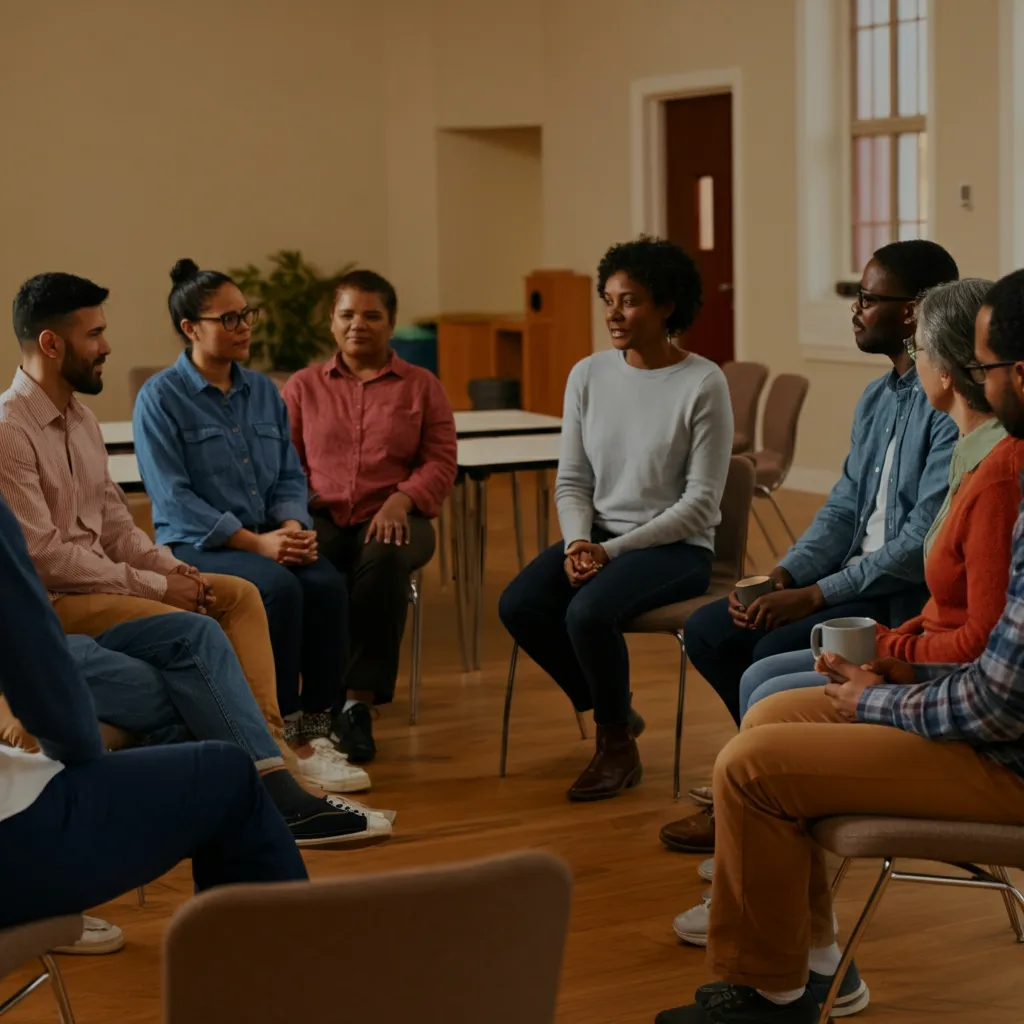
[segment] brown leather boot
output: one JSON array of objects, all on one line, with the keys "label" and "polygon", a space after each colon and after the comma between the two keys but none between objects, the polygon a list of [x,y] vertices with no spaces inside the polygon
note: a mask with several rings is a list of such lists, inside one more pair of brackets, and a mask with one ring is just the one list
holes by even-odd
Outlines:
[{"label": "brown leather boot", "polygon": [[568,800],[577,802],[598,800],[617,796],[624,790],[637,786],[642,779],[643,771],[632,725],[610,727],[597,725],[596,753],[588,766],[568,791]]}]

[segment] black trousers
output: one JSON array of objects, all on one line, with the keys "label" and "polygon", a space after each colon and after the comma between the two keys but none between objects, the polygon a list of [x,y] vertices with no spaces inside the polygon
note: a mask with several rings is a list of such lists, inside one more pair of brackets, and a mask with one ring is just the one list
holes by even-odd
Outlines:
[{"label": "black trousers", "polygon": [[340,528],[326,513],[314,513],[314,523],[318,536],[320,554],[331,562],[348,580],[350,655],[345,679],[347,690],[373,692],[375,705],[390,703],[394,695],[399,663],[399,653],[407,616],[411,574],[431,560],[437,541],[431,523],[421,516],[409,515],[410,540],[407,545],[385,544],[373,539],[368,545],[365,540],[369,522]]}]

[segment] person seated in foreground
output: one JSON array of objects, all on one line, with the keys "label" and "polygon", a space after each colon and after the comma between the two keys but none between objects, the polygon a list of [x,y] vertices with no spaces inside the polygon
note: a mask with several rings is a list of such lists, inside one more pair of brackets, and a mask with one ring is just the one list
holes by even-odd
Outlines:
[{"label": "person seated in foreground", "polygon": [[[695,1004],[659,1013],[656,1024],[815,1024],[840,958],[824,854],[807,832],[806,822],[835,815],[854,814],[1024,825],[1024,506],[1014,528],[1009,586],[1002,615],[980,656],[966,665],[910,665],[891,657],[861,668],[826,654],[817,668],[831,677],[826,686],[778,693],[751,708],[740,733],[721,751],[714,769],[714,796],[718,822],[718,847],[708,939],[708,964],[720,981],[697,990]],[[985,397],[1010,435],[1024,440],[1024,271],[1016,271],[993,286],[977,319],[973,374],[984,379]],[[867,1005],[867,991],[852,965],[839,992],[848,1014]]]},{"label": "person seated in foreground", "polygon": [[110,477],[106,450],[96,416],[75,397],[75,392],[96,395],[103,389],[103,366],[111,350],[105,337],[106,323],[102,307],[109,292],[82,277],[46,272],[23,283],[14,301],[13,321],[23,360],[10,388],[0,396],[0,493],[18,519],[35,566],[66,632],[94,636],[121,622],[172,612],[211,614],[227,633],[255,699],[276,741],[284,737],[266,618],[256,587],[232,576],[205,576],[150,540],[135,524],[121,492]]},{"label": "person seated in foreground", "polygon": [[[958,279],[957,266],[946,250],[930,240],[895,241],[877,250],[865,267],[852,311],[855,342],[862,352],[888,356],[894,369],[867,386],[855,410],[849,451],[839,480],[810,526],[770,574],[776,589],[743,608],[736,594],[698,609],[687,621],[686,642],[689,660],[720,696],[736,723],[740,723],[740,679],[750,665],[774,654],[807,649],[814,624],[839,616],[869,617],[889,627],[919,615],[926,600],[922,543],[947,494],[950,457],[958,434],[956,424],[945,414],[930,406],[905,343],[916,330],[915,299],[926,289]],[[714,816],[706,811],[665,825],[659,838],[672,851],[712,853],[714,849]],[[711,803],[706,786],[690,792],[698,803]]]},{"label": "person seated in foreground", "polygon": [[330,326],[339,350],[332,360],[296,372],[282,390],[290,415],[293,440],[313,492],[312,511],[321,553],[348,579],[351,652],[346,673],[347,698],[334,718],[332,737],[353,764],[372,761],[376,753],[371,709],[393,701],[413,573],[430,561],[436,545],[430,520],[438,515],[453,486],[457,470],[457,446],[453,412],[441,384],[433,373],[404,361],[389,348],[397,317],[397,294],[389,281],[369,270],[355,270],[341,278],[335,294]]},{"label": "person seated in foreground", "polygon": [[39,739],[41,754],[0,746],[0,928],[45,918],[83,912],[155,879],[189,857],[197,890],[230,883],[306,880],[307,874],[296,844],[244,749],[231,744],[212,742],[105,753],[90,695],[70,652],[59,622],[35,571],[15,516],[0,499],[0,648],[0,689],[24,727]]},{"label": "person seated in foreground", "polygon": [[168,302],[173,326],[185,345],[174,366],[150,378],[139,391],[133,411],[133,433],[140,472],[152,505],[156,542],[167,545],[176,557],[205,573],[225,574],[251,581],[258,589],[266,611],[275,666],[278,703],[284,719],[285,740],[301,751],[308,742],[317,756],[299,759],[303,776],[311,782],[331,789],[331,783],[367,777],[362,770],[333,758],[331,709],[342,703],[348,636],[348,597],[344,577],[319,553],[308,507],[308,484],[291,441],[287,409],[276,385],[266,376],[239,365],[249,357],[251,330],[258,314],[228,275],[198,268],[191,260],[179,260],[171,271],[172,287]]},{"label": "person seated in foreground", "polygon": [[[159,745],[192,740],[222,740],[242,747],[254,763],[274,803],[300,846],[363,841],[390,836],[392,823],[385,816],[347,800],[312,796],[290,774],[248,687],[236,657],[222,629],[210,618],[197,615],[152,616],[123,623],[103,632],[95,639],[82,635],[67,636],[66,645],[91,695],[98,721],[122,730],[140,745]],[[13,746],[32,751],[38,747],[0,697],[0,739]],[[358,779],[352,766],[344,765],[346,773],[331,784],[335,793],[369,788],[369,778]]]},{"label": "person seated in foreground", "polygon": [[596,751],[589,765],[567,792],[571,801],[611,798],[642,781],[642,768],[636,740],[645,724],[632,707],[624,627],[640,613],[705,594],[710,581],[716,528],[731,455],[733,418],[725,376],[714,363],[673,343],[673,337],[692,326],[701,305],[701,280],[693,260],[674,243],[643,237],[608,249],[598,268],[598,288],[613,349],[587,357],[573,368],[567,382],[555,498],[563,540],[548,548],[510,583],[499,600],[499,615],[510,635],[564,691],[578,712],[593,711],[597,728]]},{"label": "person seated in foreground", "polygon": [[[1021,473],[1024,468],[1024,443],[1008,436],[985,399],[984,387],[966,368],[974,359],[975,320],[992,282],[968,279],[929,289],[918,303],[916,338],[913,347],[921,384],[932,406],[951,415],[960,433],[951,461],[949,493],[925,540],[926,581],[932,594],[921,615],[896,628],[877,627],[879,657],[896,657],[908,662],[967,662],[980,655],[1003,609],[1010,568],[1012,530],[1021,501]],[[775,692],[823,684],[810,650],[771,656],[750,666],[741,679],[741,717],[751,706]],[[706,944],[709,901],[706,894],[702,903],[677,916],[673,925],[677,938],[694,945]],[[705,861],[701,873],[706,878],[712,865]]]}]

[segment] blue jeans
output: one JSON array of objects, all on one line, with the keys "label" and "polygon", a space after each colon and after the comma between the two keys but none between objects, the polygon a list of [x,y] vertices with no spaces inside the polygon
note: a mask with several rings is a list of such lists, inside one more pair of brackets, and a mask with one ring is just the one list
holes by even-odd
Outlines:
[{"label": "blue jeans", "polygon": [[67,766],[49,782],[32,806],[0,823],[0,928],[47,917],[83,912],[153,880],[190,857],[195,885],[200,890],[231,883],[303,880],[308,876],[292,836],[245,752],[226,743],[211,742],[111,753],[77,766]]},{"label": "blue jeans", "polygon": [[190,544],[172,545],[175,556],[204,572],[231,575],[246,579],[258,588],[266,610],[276,669],[278,700],[282,716],[287,717],[301,710],[312,713],[340,707],[343,702],[345,673],[349,644],[349,612],[348,591],[344,578],[324,556],[309,566],[283,566],[259,554],[227,549],[203,551]]},{"label": "blue jeans", "polygon": [[593,709],[595,722],[602,726],[625,725],[630,707],[629,661],[623,628],[640,613],[705,594],[710,581],[712,552],[683,542],[629,552],[610,561],[597,575],[576,590],[570,584],[564,570],[564,546],[561,541],[540,554],[508,586],[499,600],[499,615],[505,627],[526,653],[560,685],[578,711]]},{"label": "blue jeans", "polygon": [[242,748],[260,770],[283,764],[280,752],[253,697],[230,642],[217,622],[202,615],[177,614],[154,616],[122,623],[93,638],[81,635],[68,636],[69,649],[93,697],[98,719],[132,733],[146,744],[174,743],[193,738],[228,741]]},{"label": "blue jeans", "polygon": [[745,671],[740,682],[740,720],[754,704],[775,693],[801,688],[823,687],[828,679],[814,671],[814,658],[811,650],[801,650],[774,655],[757,662]]}]

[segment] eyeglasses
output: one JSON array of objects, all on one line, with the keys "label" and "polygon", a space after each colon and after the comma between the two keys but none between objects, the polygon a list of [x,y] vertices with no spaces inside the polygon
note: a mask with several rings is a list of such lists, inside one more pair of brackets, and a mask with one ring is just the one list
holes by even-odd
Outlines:
[{"label": "eyeglasses", "polygon": [[256,323],[261,312],[260,308],[247,307],[240,312],[232,311],[216,316],[202,316],[194,319],[203,321],[220,322],[226,331],[231,332],[237,331],[241,324],[250,327]]},{"label": "eyeglasses", "polygon": [[862,310],[883,302],[911,302],[915,301],[915,297],[901,296],[894,296],[884,295],[868,292],[859,286],[857,290],[856,300],[859,307]]},{"label": "eyeglasses", "polygon": [[985,383],[987,371],[995,369],[1012,366],[1019,362],[1016,360],[1003,360],[987,363],[973,362],[966,365],[964,369],[976,384],[981,385]]}]

